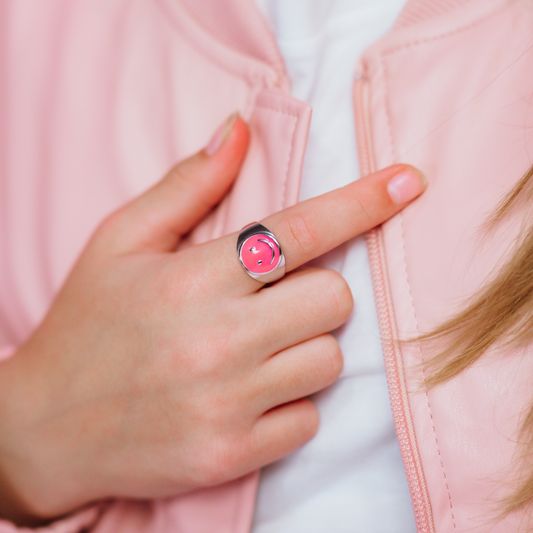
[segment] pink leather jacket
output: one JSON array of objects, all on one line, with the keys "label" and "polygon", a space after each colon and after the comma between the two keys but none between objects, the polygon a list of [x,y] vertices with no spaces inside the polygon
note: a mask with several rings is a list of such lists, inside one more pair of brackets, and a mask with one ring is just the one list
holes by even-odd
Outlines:
[{"label": "pink leather jacket", "polygon": [[[289,81],[274,39],[251,0],[157,0],[137,2],[126,0],[14,0],[0,3],[1,92],[0,267],[0,345],[6,358],[42,317],[92,230],[105,215],[149,186],[175,162],[201,147],[219,122],[236,109],[249,121],[253,135],[249,152],[236,185],[213,215],[194,232],[192,239],[199,242],[232,231],[296,202],[311,108],[289,96]],[[392,344],[390,338],[406,338],[432,329],[478,289],[507,252],[519,228],[512,223],[492,239],[483,241],[477,229],[486,216],[530,164],[533,151],[533,6],[524,0],[410,0],[391,32],[365,52],[354,72],[354,108],[363,174],[399,161],[415,164],[427,174],[430,184],[427,194],[369,236],[370,255],[394,417],[419,532],[516,532],[523,515],[490,523],[496,503],[512,486],[518,423],[532,396],[533,358],[528,348],[510,353],[494,350],[451,382],[427,392],[422,386],[423,363],[431,354],[425,346]],[[51,533],[76,533],[87,527],[96,533],[247,533],[252,518],[258,473],[229,484],[164,501],[136,503],[118,501],[89,508],[49,527]],[[0,520],[0,533],[12,533],[17,528]]]}]

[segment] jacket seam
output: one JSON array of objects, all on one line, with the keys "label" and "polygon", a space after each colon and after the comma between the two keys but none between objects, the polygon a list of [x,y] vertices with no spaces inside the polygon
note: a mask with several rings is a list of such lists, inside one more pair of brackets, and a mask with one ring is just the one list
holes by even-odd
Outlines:
[{"label": "jacket seam", "polygon": [[243,107],[242,112],[243,118],[248,121],[250,117],[253,112],[254,107],[258,106],[257,102],[257,98],[259,94],[264,88],[259,78],[252,81],[254,82],[249,84],[250,89],[249,94]]},{"label": "jacket seam", "polygon": [[286,198],[287,186],[290,163],[292,156],[293,149],[294,145],[294,141],[296,130],[296,126],[298,115],[284,110],[278,109],[274,107],[261,103],[256,103],[257,107],[261,107],[265,109],[286,115],[293,118],[291,136],[290,147],[287,158],[285,167],[284,176],[283,189],[281,197],[280,210],[286,207]]},{"label": "jacket seam", "polygon": [[[424,384],[424,392],[426,400],[437,451],[448,498],[453,527],[453,531],[457,531],[453,503],[441,452],[427,388]],[[380,61],[384,79],[385,92],[384,101],[384,107],[386,118],[388,132],[390,151],[393,161],[395,161],[396,155],[396,150],[392,130],[392,125],[388,94],[388,86],[389,86],[387,69],[384,59],[384,54],[380,54]],[[417,335],[420,335],[420,331],[407,267],[404,225],[404,218],[403,213],[399,212],[399,217],[401,233],[402,257],[404,271],[404,275],[408,290],[409,298],[415,324]],[[422,348],[420,343],[418,343],[418,348],[420,355],[420,359],[424,364],[424,358]],[[422,372],[425,381],[425,369],[423,364]]]},{"label": "jacket seam", "polygon": [[[155,3],[161,11],[174,32],[186,27],[186,31],[181,32],[181,37],[190,43],[193,48],[206,59],[243,80],[251,88],[258,76],[263,80],[265,85],[269,86],[269,80],[270,74],[268,70],[272,71],[273,76],[277,76],[271,66],[259,60],[246,55],[232,47],[212,34],[201,25],[189,11],[188,9],[177,2],[172,3],[174,10],[179,9],[181,18],[186,20],[185,24],[179,22],[174,12],[170,9],[168,0],[157,0]],[[204,38],[216,44],[216,52],[205,43]]]},{"label": "jacket seam", "polygon": [[392,54],[399,51],[449,37],[462,33],[478,26],[491,19],[491,18],[508,9],[508,2],[504,2],[503,4],[484,16],[465,25],[446,32],[421,39],[416,39],[412,41],[401,44],[385,50],[380,54],[383,56]]},{"label": "jacket seam", "polygon": [[[450,489],[438,440],[434,419],[432,411],[427,387],[424,385],[424,392],[426,399],[437,450],[447,493],[453,526],[453,530],[457,531],[456,523],[454,513],[454,509],[452,501]],[[400,213],[400,221],[402,244],[404,271],[405,278],[407,282],[408,291],[417,333],[418,336],[420,333],[419,325],[413,299],[407,268],[405,243],[404,222],[404,218],[402,213]],[[417,343],[420,359],[423,364],[425,360],[422,348],[420,343]],[[424,364],[422,366],[422,371],[424,383],[426,379],[426,369]]]}]

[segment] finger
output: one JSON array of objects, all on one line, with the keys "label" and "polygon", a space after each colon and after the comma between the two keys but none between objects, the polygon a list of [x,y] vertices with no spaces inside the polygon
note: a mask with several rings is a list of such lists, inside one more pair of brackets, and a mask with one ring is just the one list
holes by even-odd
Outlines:
[{"label": "finger", "polygon": [[298,204],[275,214],[265,219],[261,223],[274,233],[282,245],[286,258],[286,270],[290,271],[380,224],[395,214],[423,192],[426,186],[426,181],[422,174],[412,167],[405,165],[395,165],[360,179],[346,186]]},{"label": "finger", "polygon": [[[353,310],[353,298],[346,280],[337,272],[329,269],[305,268],[289,274],[277,283],[246,298],[246,318],[241,322],[244,329],[242,337],[246,339],[247,352],[256,354],[258,358],[264,359],[281,350],[336,329],[344,323]],[[247,324],[261,324],[259,328],[249,328]]]},{"label": "finger", "polygon": [[[305,201],[272,215],[260,222],[272,232],[280,243],[286,258],[286,272],[290,271],[380,224],[398,212],[425,190],[427,184],[423,175],[411,166],[402,164],[392,166],[360,179],[346,186],[317,197]],[[240,264],[235,250],[238,234],[233,234],[222,238],[217,249],[218,265],[225,267],[218,272],[234,290],[245,294],[256,291],[265,284],[248,276]]]},{"label": "finger", "polygon": [[276,408],[267,412],[256,422],[251,434],[252,448],[251,455],[254,465],[249,465],[249,470],[259,468],[279,459],[305,444],[315,436],[318,430],[319,422],[319,416],[317,408],[310,400],[302,399]]},{"label": "finger", "polygon": [[107,234],[113,241],[113,250],[119,253],[124,252],[148,250],[157,251],[174,251],[179,241],[180,237],[192,229],[222,198],[237,176],[247,148],[249,137],[247,125],[237,114],[233,114],[217,130],[206,148],[179,163],[170,170],[164,178],[143,194],[110,216],[104,225]]},{"label": "finger", "polygon": [[[260,416],[255,424],[238,447],[242,453],[235,457],[235,466],[230,477],[235,478],[256,470],[283,457],[308,442],[317,433],[319,422],[318,409],[309,399],[302,399],[273,409]],[[235,443],[231,442],[231,450],[235,452]]]},{"label": "finger", "polygon": [[255,379],[252,387],[255,393],[254,398],[260,398],[260,406],[265,410],[302,398],[319,391],[332,384],[341,374],[343,367],[343,358],[341,349],[336,339],[331,335],[325,334],[291,347],[269,358],[255,375]]}]

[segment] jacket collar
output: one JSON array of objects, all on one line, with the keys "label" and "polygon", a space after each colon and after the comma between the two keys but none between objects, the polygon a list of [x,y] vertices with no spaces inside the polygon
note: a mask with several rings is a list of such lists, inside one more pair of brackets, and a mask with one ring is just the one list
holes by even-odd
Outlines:
[{"label": "jacket collar", "polygon": [[286,78],[284,63],[274,36],[262,14],[253,0],[174,0],[181,3],[203,28],[225,44],[238,51],[270,65],[282,78]]},{"label": "jacket collar", "polygon": [[[180,3],[203,28],[222,43],[241,53],[270,66],[278,74],[278,87],[287,90],[290,84],[284,66],[284,62],[273,34],[254,0],[171,0]],[[407,42],[429,39],[436,35],[452,31],[459,27],[467,25],[480,18],[500,5],[512,2],[514,0],[408,0],[391,31],[366,51],[363,56],[368,56],[381,49],[399,46]]]},{"label": "jacket collar", "polygon": [[468,0],[409,0],[401,12],[395,24],[394,28],[407,27],[417,23],[448,12],[456,9],[470,1]]}]

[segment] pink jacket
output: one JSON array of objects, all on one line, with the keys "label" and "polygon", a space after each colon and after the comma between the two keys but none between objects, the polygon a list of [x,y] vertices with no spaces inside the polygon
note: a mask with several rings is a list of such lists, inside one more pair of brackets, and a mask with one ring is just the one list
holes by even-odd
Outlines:
[{"label": "pink jacket", "polygon": [[[289,96],[289,81],[274,39],[251,0],[101,0],[14,0],[0,3],[1,91],[0,268],[0,345],[6,358],[39,322],[94,227],[105,215],[155,182],[176,161],[202,147],[217,124],[238,108],[253,130],[250,149],[236,184],[214,214],[193,233],[192,240],[201,241],[224,234],[296,202],[311,108]],[[430,329],[456,310],[465,297],[476,292],[505,254],[519,229],[515,223],[487,242],[480,239],[479,224],[531,163],[533,151],[533,7],[523,0],[410,0],[391,32],[366,51],[354,74],[355,115],[363,174],[399,161],[415,164],[427,174],[431,186],[423,197],[369,236],[370,253],[394,417],[419,532],[516,532],[523,515],[512,516],[497,523],[488,522],[498,499],[510,488],[519,419],[532,396],[533,358],[528,349],[505,355],[494,350],[446,385],[427,391],[420,385],[425,373],[419,364],[431,355],[423,345],[392,345],[391,337],[407,338]],[[164,501],[137,503],[118,501],[89,508],[47,528],[50,533],[74,533],[88,527],[96,533],[248,533],[259,474],[255,473],[229,484]],[[0,520],[0,533],[13,533],[17,528]]]}]

